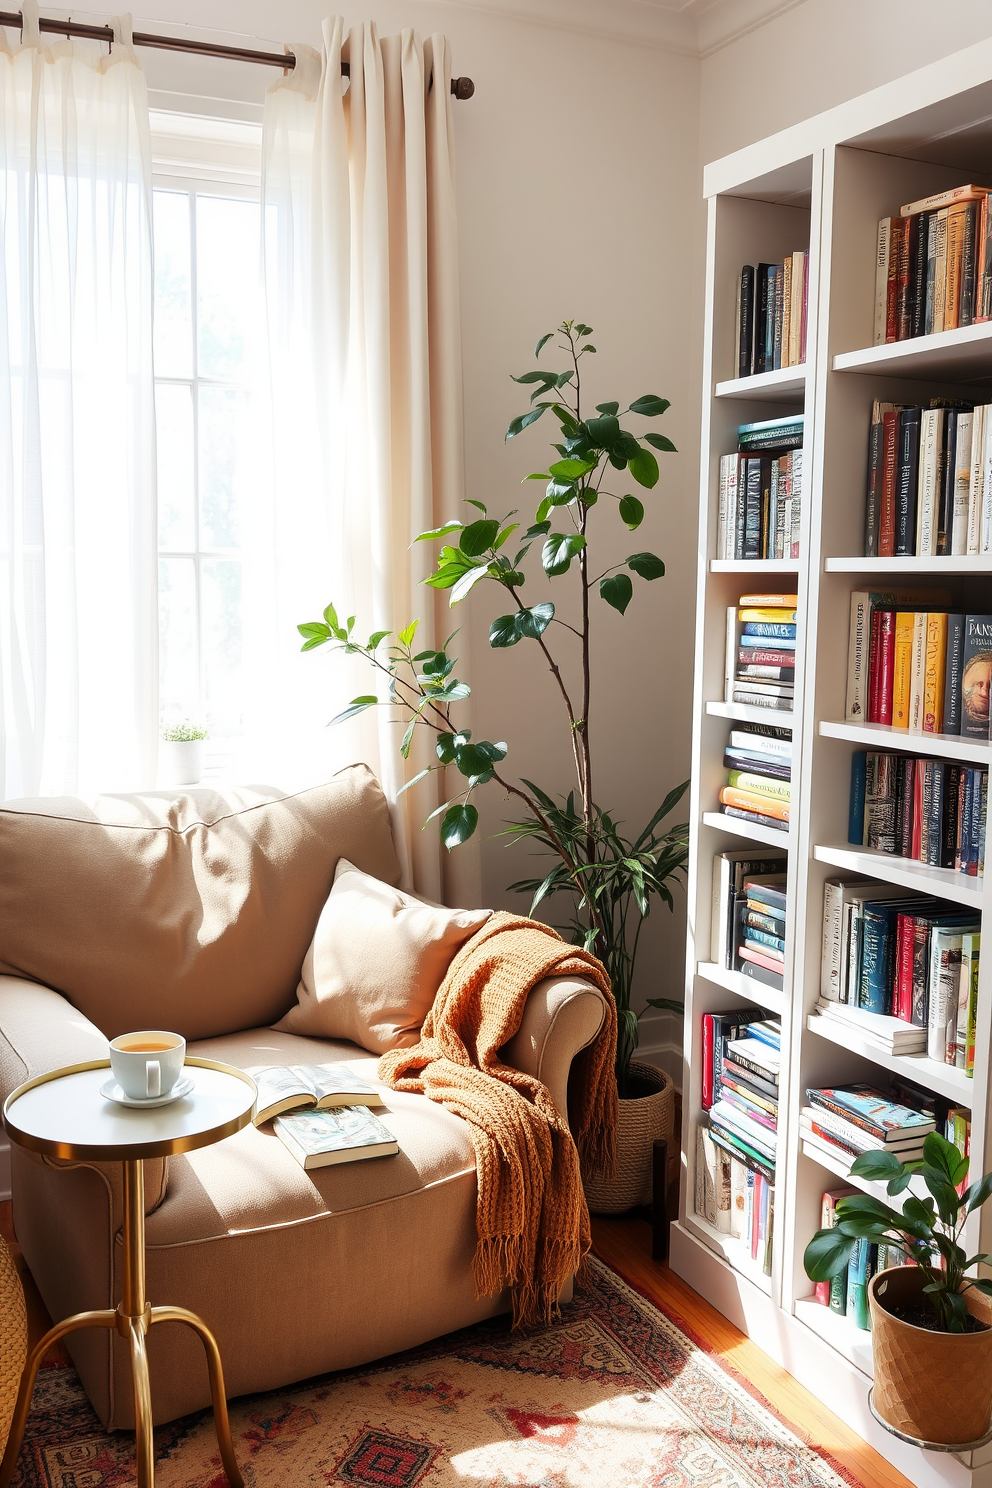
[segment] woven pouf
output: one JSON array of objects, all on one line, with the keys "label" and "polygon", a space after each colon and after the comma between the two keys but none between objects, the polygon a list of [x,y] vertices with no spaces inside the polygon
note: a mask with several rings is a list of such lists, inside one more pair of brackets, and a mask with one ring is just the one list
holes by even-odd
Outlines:
[{"label": "woven pouf", "polygon": [[5,1447],[27,1352],[27,1322],[23,1287],[12,1256],[4,1241],[0,1237],[0,1455]]},{"label": "woven pouf", "polygon": [[671,1139],[674,1126],[674,1087],[671,1078],[664,1072],[650,1065],[632,1061],[630,1068],[632,1084],[641,1094],[620,1101],[617,1152],[617,1170],[615,1179],[585,1178],[584,1187],[590,1211],[601,1214],[616,1214],[650,1203],[652,1198],[653,1143],[658,1138]]}]

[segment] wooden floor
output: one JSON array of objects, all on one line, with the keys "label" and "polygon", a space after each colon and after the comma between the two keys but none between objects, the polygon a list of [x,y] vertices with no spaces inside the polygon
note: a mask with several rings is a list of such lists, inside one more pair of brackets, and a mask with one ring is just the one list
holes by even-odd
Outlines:
[{"label": "wooden floor", "polygon": [[[850,1429],[662,1263],[651,1261],[651,1230],[645,1219],[593,1219],[594,1246],[596,1253],[646,1295],[686,1320],[693,1332],[751,1382],[802,1437],[832,1453],[865,1488],[914,1488],[911,1484]],[[51,1322],[14,1240],[9,1203],[0,1203],[0,1233],[10,1246],[24,1281],[31,1344],[40,1338]],[[67,1357],[59,1344],[50,1357]]]},{"label": "wooden floor", "polygon": [[594,1252],[658,1305],[684,1318],[691,1330],[765,1396],[774,1409],[811,1445],[825,1449],[867,1488],[916,1488],[826,1407],[664,1264],[651,1260],[651,1231],[647,1220],[593,1218]]}]

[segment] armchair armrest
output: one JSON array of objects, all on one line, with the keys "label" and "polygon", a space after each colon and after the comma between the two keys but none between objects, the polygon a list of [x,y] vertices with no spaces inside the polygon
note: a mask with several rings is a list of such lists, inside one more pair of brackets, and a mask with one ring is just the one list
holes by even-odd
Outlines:
[{"label": "armchair armrest", "polygon": [[[108,1057],[108,1039],[62,995],[43,985],[19,977],[0,976],[0,1105],[23,1081],[64,1066]],[[88,1166],[100,1173],[110,1190],[115,1229],[123,1212],[120,1163],[71,1163],[56,1159],[36,1158],[50,1167]],[[151,1212],[164,1198],[167,1179],[167,1158],[145,1161],[146,1212]]]},{"label": "armchair armrest", "polygon": [[501,1051],[506,1062],[522,1072],[537,1077],[546,1086],[559,1111],[567,1117],[568,1077],[572,1059],[598,1035],[605,1013],[605,1002],[599,990],[592,982],[576,977],[552,977],[540,981],[530,992],[519,1030]]}]

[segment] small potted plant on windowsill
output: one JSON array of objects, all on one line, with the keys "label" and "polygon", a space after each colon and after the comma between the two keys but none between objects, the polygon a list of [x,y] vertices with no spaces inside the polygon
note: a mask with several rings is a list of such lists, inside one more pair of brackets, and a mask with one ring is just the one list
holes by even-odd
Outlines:
[{"label": "small potted plant on windowsill", "polygon": [[165,785],[176,786],[195,784],[202,779],[204,764],[204,742],[209,736],[206,728],[186,720],[163,729],[160,759],[160,771]]},{"label": "small potted plant on windowsill", "polygon": [[879,1244],[902,1251],[908,1263],[879,1272],[869,1284],[874,1370],[874,1407],[892,1429],[918,1440],[951,1445],[977,1442],[989,1431],[992,1403],[992,1282],[966,1274],[979,1264],[992,1264],[992,1257],[980,1252],[969,1257],[959,1244],[965,1220],[992,1196],[992,1172],[965,1188],[970,1160],[936,1132],[925,1137],[922,1160],[903,1162],[890,1152],[869,1152],[855,1159],[850,1176],[884,1184],[890,1198],[903,1192],[918,1172],[930,1193],[925,1199],[912,1194],[904,1200],[901,1213],[868,1193],[851,1195],[837,1201],[837,1227],[819,1230],[805,1250],[805,1272],[813,1281],[826,1281],[844,1271],[857,1244]]},{"label": "small potted plant on windowsill", "polygon": [[[344,653],[364,656],[384,684],[380,691],[356,697],[335,723],[378,705],[391,707],[408,721],[400,752],[408,758],[415,732],[430,730],[436,762],[420,773],[444,769],[458,788],[439,811],[441,839],[449,850],[471,838],[479,822],[473,792],[493,781],[512,800],[519,818],[507,823],[506,836],[526,843],[545,860],[539,876],[510,885],[510,891],[529,894],[531,915],[553,895],[568,903],[566,937],[599,956],[610,976],[618,1014],[617,1080],[620,1099],[617,1176],[586,1178],[590,1205],[599,1212],[621,1212],[650,1198],[653,1141],[672,1133],[674,1093],[669,1075],[635,1059],[640,1014],[633,1006],[633,981],[641,930],[654,902],[673,906],[689,857],[687,824],[664,825],[684,794],[688,781],[671,789],[640,832],[630,832],[594,799],[590,717],[594,710],[591,633],[605,616],[624,616],[641,584],[663,578],[666,565],[656,554],[640,550],[617,562],[610,527],[636,531],[645,517],[644,503],[628,486],[651,492],[660,479],[656,453],[675,451],[668,437],[640,426],[665,414],[669,400],[647,393],[623,408],[617,400],[586,408],[583,377],[587,357],[596,353],[589,325],[568,320],[537,342],[535,361],[549,341],[564,354],[564,368],[535,367],[512,380],[532,390],[529,409],[512,420],[505,438],[515,438],[547,412],[556,425],[553,461],[530,477],[542,490],[529,521],[513,510],[497,517],[475,499],[468,520],[454,519],[416,539],[441,543],[435,570],[424,582],[449,594],[452,607],[479,587],[496,586],[506,611],[490,623],[489,646],[503,653],[518,645],[538,648],[560,707],[561,730],[554,768],[570,767],[576,789],[554,796],[527,779],[510,777],[507,742],[475,739],[457,720],[457,705],[469,697],[471,688],[455,677],[450,637],[440,649],[415,650],[416,620],[395,636],[381,630],[361,644],[352,617],[342,624],[332,604],[320,620],[300,624],[304,651],[328,644]],[[530,595],[528,570],[535,570],[566,595],[564,605]],[[655,997],[646,1006],[682,1013],[679,999]],[[615,751],[624,749],[622,725],[615,721],[608,740]]]}]

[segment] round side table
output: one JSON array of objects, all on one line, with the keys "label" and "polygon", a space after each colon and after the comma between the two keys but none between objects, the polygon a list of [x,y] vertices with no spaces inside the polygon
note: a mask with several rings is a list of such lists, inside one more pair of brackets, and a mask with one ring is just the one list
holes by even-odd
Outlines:
[{"label": "round side table", "polygon": [[123,1107],[99,1095],[110,1069],[109,1060],[78,1064],[31,1079],[12,1092],[3,1108],[4,1125],[12,1142],[48,1157],[88,1161],[120,1161],[123,1169],[124,1227],[122,1297],[116,1308],[77,1313],[54,1325],[30,1353],[22,1377],[10,1432],[0,1467],[0,1488],[9,1488],[18,1456],[37,1372],[44,1354],[55,1341],[69,1333],[87,1327],[114,1328],[129,1344],[134,1397],[138,1488],[154,1488],[153,1419],[145,1335],[152,1324],[170,1321],[183,1322],[198,1332],[206,1353],[217,1437],[226,1476],[232,1488],[244,1488],[231,1441],[221,1360],[217,1342],[201,1317],[179,1306],[149,1306],[145,1285],[145,1216],[143,1159],[186,1153],[222,1140],[250,1123],[256,1092],[254,1082],[244,1073],[225,1064],[189,1057],[183,1068],[196,1082],[191,1093],[169,1104],[145,1109]]}]

